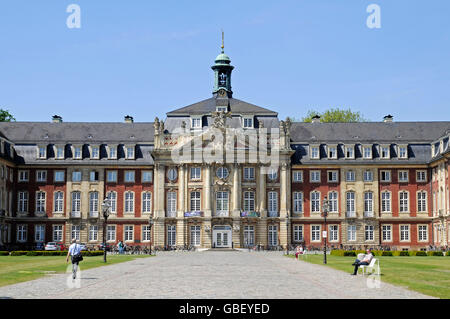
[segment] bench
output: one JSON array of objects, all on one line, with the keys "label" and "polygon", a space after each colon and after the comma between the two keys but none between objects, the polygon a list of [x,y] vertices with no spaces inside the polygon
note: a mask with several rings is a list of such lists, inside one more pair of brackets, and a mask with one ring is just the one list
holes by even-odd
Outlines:
[{"label": "bench", "polygon": [[[373,274],[374,270],[375,270],[375,274],[379,275],[380,273],[379,259],[373,258],[372,259],[369,265],[362,265],[358,268],[362,269],[362,273],[364,275],[367,270],[367,274],[369,269]],[[375,265],[376,263],[376,267]]]}]

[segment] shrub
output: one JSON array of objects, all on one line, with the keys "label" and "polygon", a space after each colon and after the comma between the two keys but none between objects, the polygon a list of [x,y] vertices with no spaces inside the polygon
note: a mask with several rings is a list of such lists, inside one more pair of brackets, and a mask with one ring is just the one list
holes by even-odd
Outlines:
[{"label": "shrub", "polygon": [[334,256],[344,256],[344,250],[332,250],[330,254]]},{"label": "shrub", "polygon": [[450,256],[450,249],[448,252],[447,250],[446,256]]},{"label": "shrub", "polygon": [[9,256],[9,252],[7,251],[0,251],[0,256]]},{"label": "shrub", "polygon": [[424,251],[417,251],[415,255],[416,256],[427,256],[427,253]]},{"label": "shrub", "polygon": [[10,256],[23,256],[27,254],[27,251],[12,251],[10,254]]},{"label": "shrub", "polygon": [[400,252],[402,251],[392,251],[392,256],[400,256]]},{"label": "shrub", "polygon": [[382,254],[382,256],[393,256],[393,255],[392,251],[383,251]]},{"label": "shrub", "polygon": [[432,256],[444,256],[444,255],[442,251],[433,251],[432,254]]},{"label": "shrub", "polygon": [[344,251],[344,256],[355,256],[356,258],[356,254],[355,251]]},{"label": "shrub", "polygon": [[28,251],[26,254],[26,256],[37,256],[38,255],[36,251]]},{"label": "shrub", "polygon": [[410,255],[409,251],[400,251],[399,257],[400,256],[410,256]]}]

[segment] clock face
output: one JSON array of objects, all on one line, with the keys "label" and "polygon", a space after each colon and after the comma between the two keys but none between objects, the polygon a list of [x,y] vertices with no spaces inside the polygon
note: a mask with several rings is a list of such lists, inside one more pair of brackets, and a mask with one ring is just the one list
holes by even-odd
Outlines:
[{"label": "clock face", "polygon": [[220,89],[218,92],[219,96],[224,97],[226,95],[226,91],[224,89]]}]

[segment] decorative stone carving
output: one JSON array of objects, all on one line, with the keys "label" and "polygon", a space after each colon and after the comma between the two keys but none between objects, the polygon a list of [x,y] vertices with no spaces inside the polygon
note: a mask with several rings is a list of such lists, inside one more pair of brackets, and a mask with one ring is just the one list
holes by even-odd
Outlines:
[{"label": "decorative stone carving", "polygon": [[226,112],[220,111],[222,112],[213,112],[212,115],[213,122],[212,127],[217,128],[225,128],[226,120],[226,118],[231,118],[231,112]]}]

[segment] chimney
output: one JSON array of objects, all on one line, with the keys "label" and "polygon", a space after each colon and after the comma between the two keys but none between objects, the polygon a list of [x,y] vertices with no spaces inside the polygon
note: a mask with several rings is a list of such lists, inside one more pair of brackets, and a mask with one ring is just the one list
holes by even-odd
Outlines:
[{"label": "chimney", "polygon": [[393,116],[389,114],[390,115],[388,115],[383,118],[383,122],[388,123],[394,122],[393,121]]},{"label": "chimney", "polygon": [[127,115],[124,119],[125,119],[125,123],[133,123],[134,121],[132,116]]},{"label": "chimney", "polygon": [[312,117],[312,123],[319,123],[321,122],[320,117],[319,115],[316,115]]},{"label": "chimney", "polygon": [[52,117],[52,122],[55,123],[62,123],[63,121],[61,116],[55,115]]}]

